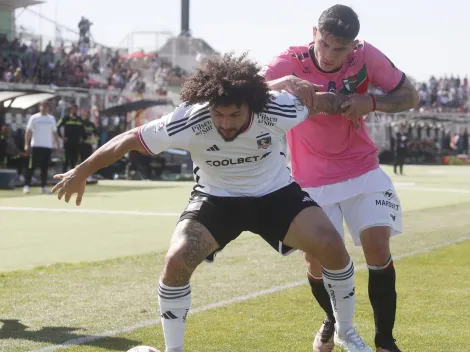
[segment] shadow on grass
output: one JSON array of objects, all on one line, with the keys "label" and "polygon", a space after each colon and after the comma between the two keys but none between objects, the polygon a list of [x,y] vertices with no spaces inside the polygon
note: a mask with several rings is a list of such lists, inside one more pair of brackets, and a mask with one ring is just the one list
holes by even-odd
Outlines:
[{"label": "shadow on grass", "polygon": [[0,329],[0,339],[9,339],[24,340],[59,345],[68,342],[68,345],[84,344],[101,348],[114,351],[124,351],[140,344],[140,341],[117,337],[105,337],[97,335],[87,335],[76,331],[86,331],[86,329],[73,327],[62,327],[58,326],[54,327],[47,326],[43,327],[39,330],[27,330],[30,328],[19,321],[21,320],[11,319],[0,319],[0,322],[4,324]]}]

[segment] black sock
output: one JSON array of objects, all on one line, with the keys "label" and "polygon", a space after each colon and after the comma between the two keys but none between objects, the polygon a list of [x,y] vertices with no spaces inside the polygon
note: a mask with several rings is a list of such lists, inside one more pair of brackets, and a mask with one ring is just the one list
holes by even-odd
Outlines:
[{"label": "black sock", "polygon": [[375,341],[376,346],[393,342],[393,329],[395,320],[397,296],[395,286],[396,276],[392,258],[390,258],[384,266],[374,266],[368,265],[369,271],[369,285],[368,289],[369,293],[369,297],[374,313],[374,317],[376,330]]},{"label": "black sock", "polygon": [[308,272],[308,280],[311,287],[312,293],[319,304],[326,314],[326,320],[335,324],[335,320],[331,304],[330,297],[324,285],[322,277],[316,277],[312,275],[312,274]]}]

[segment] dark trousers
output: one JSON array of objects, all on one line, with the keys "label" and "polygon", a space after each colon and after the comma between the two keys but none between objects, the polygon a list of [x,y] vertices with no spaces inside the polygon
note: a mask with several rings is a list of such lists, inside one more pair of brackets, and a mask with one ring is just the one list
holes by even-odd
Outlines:
[{"label": "dark trousers", "polygon": [[86,160],[89,156],[91,156],[93,149],[91,144],[83,143],[81,144],[80,145],[80,161],[82,162]]},{"label": "dark trousers", "polygon": [[63,164],[63,173],[67,172],[68,170],[72,169],[77,165],[79,152],[79,145],[77,144],[67,144],[64,146],[65,156],[65,160]]},{"label": "dark trousers", "polygon": [[394,171],[395,174],[397,174],[397,168],[398,166],[400,170],[400,174],[403,174],[403,166],[405,162],[405,158],[406,154],[407,153],[399,151],[395,156]]},{"label": "dark trousers", "polygon": [[36,168],[39,167],[41,172],[41,187],[45,187],[47,184],[48,169],[52,150],[51,148],[36,147],[32,147],[28,167],[26,171],[25,180],[25,185],[30,186],[32,176]]}]

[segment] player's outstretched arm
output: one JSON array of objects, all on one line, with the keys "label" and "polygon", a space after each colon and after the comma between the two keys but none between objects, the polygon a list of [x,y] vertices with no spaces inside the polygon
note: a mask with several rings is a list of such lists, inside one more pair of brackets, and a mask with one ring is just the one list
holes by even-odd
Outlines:
[{"label": "player's outstretched arm", "polygon": [[129,152],[133,150],[146,153],[139,140],[137,132],[137,128],[123,133],[115,137],[102,146],[97,150],[87,159],[75,168],[63,174],[54,175],[54,179],[61,180],[53,187],[52,192],[54,193],[58,191],[58,197],[59,201],[64,195],[67,204],[73,194],[77,193],[76,205],[80,205],[85,189],[87,178],[99,170],[113,163],[121,158]]}]

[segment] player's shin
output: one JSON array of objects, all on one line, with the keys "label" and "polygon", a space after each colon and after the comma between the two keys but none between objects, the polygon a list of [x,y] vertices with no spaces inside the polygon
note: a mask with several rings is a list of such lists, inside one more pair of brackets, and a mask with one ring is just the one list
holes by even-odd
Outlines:
[{"label": "player's shin", "polygon": [[311,289],[313,295],[320,306],[326,313],[326,320],[335,324],[335,320],[331,303],[329,294],[326,290],[323,280],[323,276],[316,276],[308,271],[307,274],[308,279]]},{"label": "player's shin", "polygon": [[344,336],[349,329],[352,328],[352,321],[354,313],[355,301],[354,270],[354,266],[351,260],[345,268],[338,270],[322,269],[324,285],[330,297],[333,309],[333,313],[336,321],[336,329],[338,334]]},{"label": "player's shin", "polygon": [[166,352],[183,352],[186,318],[190,308],[191,302],[191,289],[189,284],[179,287],[171,287],[163,284],[160,280],[158,290],[158,294],[161,319],[163,329],[166,348]]},{"label": "player's shin", "polygon": [[395,286],[396,277],[392,257],[390,256],[389,260],[382,266],[376,266],[368,265],[369,273],[369,297],[374,313],[374,317],[376,329],[376,333],[375,342],[377,346],[394,341],[392,332],[393,330],[395,320],[397,297]]}]

